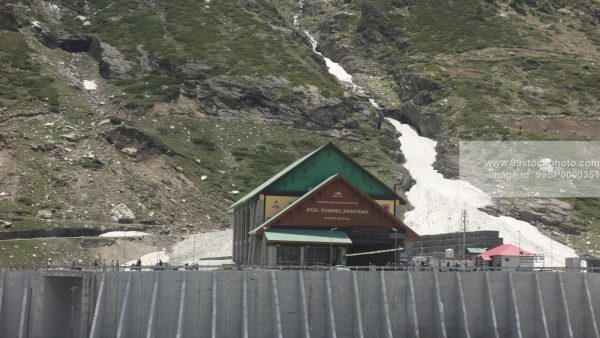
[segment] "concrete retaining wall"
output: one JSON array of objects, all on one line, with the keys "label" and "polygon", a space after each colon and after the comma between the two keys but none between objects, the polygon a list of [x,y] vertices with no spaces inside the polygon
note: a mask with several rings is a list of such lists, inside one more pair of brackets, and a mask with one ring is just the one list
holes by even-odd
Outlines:
[{"label": "concrete retaining wall", "polygon": [[291,271],[247,271],[190,272],[186,271],[128,272],[0,272],[0,337],[91,337],[95,338],[178,337],[369,337],[599,337],[600,274],[587,273],[465,272]]}]

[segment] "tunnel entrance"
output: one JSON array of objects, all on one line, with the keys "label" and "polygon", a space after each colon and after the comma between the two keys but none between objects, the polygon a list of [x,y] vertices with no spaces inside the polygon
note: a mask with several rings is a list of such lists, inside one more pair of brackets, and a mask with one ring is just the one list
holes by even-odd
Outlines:
[{"label": "tunnel entrance", "polygon": [[81,318],[83,277],[46,276],[44,282],[43,325],[43,336],[49,338],[63,338],[80,337],[81,327],[80,328]]}]

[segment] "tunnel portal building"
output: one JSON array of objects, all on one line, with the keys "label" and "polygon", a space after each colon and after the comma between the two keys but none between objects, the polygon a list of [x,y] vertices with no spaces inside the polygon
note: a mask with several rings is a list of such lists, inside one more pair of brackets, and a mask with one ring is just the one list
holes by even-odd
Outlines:
[{"label": "tunnel portal building", "polygon": [[418,235],[401,221],[402,208],[406,203],[397,193],[330,142],[324,146],[301,158],[243,197],[230,207],[234,212],[233,259],[237,266],[314,265],[366,265],[370,263],[381,265],[394,262],[398,249],[404,247],[405,241],[417,239]]}]

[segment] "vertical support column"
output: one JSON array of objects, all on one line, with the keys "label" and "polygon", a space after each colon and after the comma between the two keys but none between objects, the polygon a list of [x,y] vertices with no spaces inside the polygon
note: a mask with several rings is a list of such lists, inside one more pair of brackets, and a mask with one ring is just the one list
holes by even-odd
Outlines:
[{"label": "vertical support column", "polygon": [[[600,337],[594,309],[589,288],[588,282],[587,279],[588,275],[587,273],[585,274],[581,274],[583,280],[585,296],[585,301],[588,312],[589,310],[588,314],[590,318],[591,325],[593,330],[592,334],[596,337]],[[591,336],[593,335],[588,335]]]},{"label": "vertical support column", "polygon": [[459,335],[466,338],[470,338],[469,325],[468,321],[468,317],[464,295],[464,289],[463,291],[461,272],[456,273],[457,278],[457,282],[459,301],[459,308],[460,306],[459,312],[462,319],[463,332]]},{"label": "vertical support column", "polygon": [[486,293],[488,304],[488,313],[490,318],[489,321],[491,325],[492,335],[493,333],[493,338],[499,338],[499,334],[497,328],[498,328],[494,302],[492,294],[490,282],[489,277],[489,272],[484,272],[485,286]]},{"label": "vertical support column", "polygon": [[2,320],[1,322],[2,317],[3,307],[2,308],[3,302],[4,287],[5,281],[5,271],[1,271],[0,274],[0,328],[1,330]]},{"label": "vertical support column", "polygon": [[357,278],[356,271],[352,270],[353,286],[354,296],[355,318],[355,337],[364,338],[364,334],[362,316],[362,311],[360,301],[360,295],[359,291]]},{"label": "vertical support column", "polygon": [[19,338],[23,338],[27,337],[27,331],[28,327],[27,327],[29,295],[30,288],[29,287],[29,277],[28,279],[29,274],[25,273],[23,291],[21,310],[19,328]]},{"label": "vertical support column", "polygon": [[153,334],[154,322],[158,292],[158,288],[159,280],[160,273],[158,272],[154,274],[156,276],[154,281],[153,292],[151,301],[150,310],[147,328],[146,334],[146,338],[151,338]]},{"label": "vertical support column", "polygon": [[513,336],[520,338],[523,338],[521,328],[520,322],[520,318],[517,304],[516,299],[512,272],[508,272],[509,292],[509,296],[510,300],[509,305],[509,312],[513,312],[513,324],[514,322],[513,331]]},{"label": "vertical support column", "polygon": [[277,338],[283,338],[282,331],[282,324],[281,319],[279,299],[277,283],[276,276],[274,271],[270,271],[274,300],[273,298],[274,304],[276,330],[275,333]]},{"label": "vertical support column", "polygon": [[300,296],[301,316],[303,332],[303,338],[310,338],[310,330],[309,323],[308,310],[306,298],[306,293],[304,280],[303,271],[299,270],[298,273],[299,282]]},{"label": "vertical support column", "polygon": [[563,331],[562,334],[563,337],[574,338],[572,326],[570,317],[568,304],[567,302],[565,290],[564,286],[563,275],[562,273],[557,273],[559,289],[560,294],[561,298],[563,312],[565,316],[564,321],[567,325],[560,325]]},{"label": "vertical support column", "polygon": [[439,280],[437,271],[434,271],[434,311],[434,315],[438,317],[437,324],[438,322],[438,337],[447,338],[447,335],[445,325],[444,306],[441,298]]},{"label": "vertical support column", "polygon": [[326,296],[327,302],[327,309],[329,317],[329,325],[330,337],[335,338],[337,337],[335,321],[335,317],[333,307],[333,302],[332,291],[331,286],[330,271],[326,271],[326,284],[327,298]]},{"label": "vertical support column", "polygon": [[265,263],[265,256],[267,248],[266,243],[266,238],[264,234],[262,237],[261,254],[261,266],[264,267]]},{"label": "vertical support column", "polygon": [[91,303],[91,295],[92,281],[91,274],[84,274],[82,282],[82,289],[81,312],[81,319],[80,332],[79,337],[83,337],[87,336],[88,331],[88,322],[90,317]]},{"label": "vertical support column", "polygon": [[381,296],[381,300],[383,316],[384,325],[383,326],[384,333],[384,337],[389,338],[393,338],[392,332],[389,311],[389,306],[388,302],[387,291],[385,283],[383,271],[380,271]]},{"label": "vertical support column", "polygon": [[256,265],[256,250],[257,246],[256,241],[256,234],[255,234],[251,236],[252,252],[250,264],[251,265],[253,266]]},{"label": "vertical support column", "polygon": [[242,337],[244,338],[248,338],[248,301],[247,278],[247,273],[243,271],[242,276]]},{"label": "vertical support column", "polygon": [[409,295],[408,305],[410,309],[410,316],[412,317],[413,333],[415,338],[419,338],[420,336],[419,326],[418,319],[416,304],[416,300],[414,287],[413,276],[412,278],[413,272],[407,272],[408,277]]},{"label": "vertical support column", "polygon": [[534,278],[538,304],[539,307],[538,312],[540,314],[542,321],[543,329],[543,333],[545,338],[550,338],[549,330],[548,329],[548,325],[546,317],[544,303],[542,293],[542,291],[539,279],[539,273],[533,273],[534,277]]},{"label": "vertical support column", "polygon": [[123,301],[120,313],[117,332],[116,338],[120,338],[124,337],[124,331],[125,317],[129,296],[132,277],[132,276],[131,272],[128,276],[125,293],[123,299]]},{"label": "vertical support column", "polygon": [[177,329],[176,338],[181,338],[183,333],[183,320],[185,308],[185,303],[186,285],[187,281],[186,278],[187,274],[182,274],[182,283],[180,295],[180,300],[178,314],[178,322]]},{"label": "vertical support column", "polygon": [[212,315],[211,322],[211,337],[213,338],[217,338],[217,289],[216,272],[212,272],[212,308],[211,317]]},{"label": "vertical support column", "polygon": [[239,216],[238,209],[236,206],[233,211],[233,247],[232,256],[235,263],[238,266],[242,264],[239,259],[238,255],[239,249],[238,251],[239,241],[239,233],[240,233],[238,224],[239,220]]},{"label": "vertical support column", "polygon": [[305,248],[306,247],[302,246],[300,248],[300,266],[304,266],[305,262]]},{"label": "vertical support column", "polygon": [[102,277],[99,289],[94,312],[93,317],[91,329],[89,338],[95,338],[100,334],[96,331],[99,330],[100,313],[102,310],[102,306],[104,302],[104,291],[105,285],[106,273],[102,273]]}]

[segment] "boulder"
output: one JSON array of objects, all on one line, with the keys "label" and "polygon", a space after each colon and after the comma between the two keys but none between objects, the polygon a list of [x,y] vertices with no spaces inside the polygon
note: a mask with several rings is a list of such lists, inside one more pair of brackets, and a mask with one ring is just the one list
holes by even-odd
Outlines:
[{"label": "boulder", "polygon": [[68,141],[72,142],[76,142],[78,138],[78,135],[74,132],[70,133],[61,135],[62,138]]},{"label": "boulder", "polygon": [[130,73],[133,69],[134,63],[126,60],[122,53],[115,47],[105,42],[99,42],[99,44],[94,47],[91,52],[94,57],[99,61],[99,72],[102,77],[108,79],[125,79],[130,77]]},{"label": "boulder", "polygon": [[129,156],[134,157],[135,157],[138,152],[138,149],[134,147],[124,147],[126,148],[122,148],[121,151],[122,152]]},{"label": "boulder", "polygon": [[1,226],[6,229],[12,227],[12,223],[7,221],[1,220],[0,221],[0,226]]},{"label": "boulder", "polygon": [[41,219],[51,219],[53,216],[53,212],[50,210],[39,210],[37,213],[37,217]]},{"label": "boulder", "polygon": [[135,214],[130,210],[126,204],[122,203],[116,206],[111,210],[110,214],[113,220],[120,223],[132,223],[136,218]]}]

